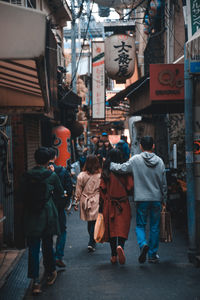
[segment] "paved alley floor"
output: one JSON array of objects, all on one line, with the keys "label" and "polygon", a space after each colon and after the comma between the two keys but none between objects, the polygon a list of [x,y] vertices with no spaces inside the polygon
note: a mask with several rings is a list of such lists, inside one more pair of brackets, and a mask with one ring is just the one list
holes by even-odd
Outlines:
[{"label": "paved alley floor", "polygon": [[[174,231],[173,242],[169,244],[160,244],[159,253],[161,260],[159,264],[155,265],[146,263],[141,265],[138,262],[139,250],[136,241],[134,229],[135,225],[135,218],[132,219],[132,223],[128,241],[125,246],[126,260],[126,264],[122,266],[118,265],[111,265],[110,260],[110,249],[107,243],[97,245],[97,249],[95,253],[87,253],[87,246],[88,239],[87,224],[79,219],[79,212],[72,212],[68,217],[68,233],[65,254],[65,259],[67,266],[65,271],[59,271],[57,279],[54,285],[50,287],[43,285],[43,293],[36,299],[61,300],[82,300],[105,299],[116,300],[120,299],[143,300],[180,300],[200,300],[200,268],[196,268],[188,262],[187,255],[187,241],[184,233],[179,230]],[[29,291],[24,299],[29,300],[34,298]],[[134,211],[134,206],[132,203],[132,208]]]}]

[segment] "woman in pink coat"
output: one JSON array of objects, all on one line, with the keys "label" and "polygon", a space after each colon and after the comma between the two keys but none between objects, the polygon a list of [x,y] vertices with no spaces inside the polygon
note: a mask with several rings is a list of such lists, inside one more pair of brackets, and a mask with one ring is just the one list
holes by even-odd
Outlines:
[{"label": "woman in pink coat", "polygon": [[94,239],[94,229],[99,209],[99,195],[100,175],[101,177],[100,171],[100,167],[98,159],[95,155],[89,155],[87,158],[82,172],[78,175],[75,193],[75,200],[76,204],[75,209],[76,211],[78,209],[78,205],[80,205],[80,218],[83,220],[88,222],[88,229],[89,237],[88,248],[88,252],[94,252],[96,243]]},{"label": "woman in pink coat", "polygon": [[105,241],[110,243],[111,251],[111,263],[115,264],[118,260],[120,264],[125,264],[125,257],[124,248],[125,242],[128,238],[129,231],[130,227],[131,217],[131,210],[129,201],[128,197],[129,191],[132,195],[133,184],[133,180],[132,175],[127,174],[121,175],[114,173],[110,171],[110,162],[122,163],[122,159],[121,152],[117,149],[112,149],[109,153],[103,167],[102,176],[100,186],[100,206],[99,211],[103,213],[105,225]]}]

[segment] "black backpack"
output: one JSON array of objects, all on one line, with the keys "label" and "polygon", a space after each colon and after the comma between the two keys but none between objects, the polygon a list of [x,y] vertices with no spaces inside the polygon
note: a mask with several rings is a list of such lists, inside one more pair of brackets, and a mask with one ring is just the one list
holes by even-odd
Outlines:
[{"label": "black backpack", "polygon": [[48,170],[39,176],[32,174],[28,173],[28,172],[24,174],[24,189],[23,198],[24,206],[29,212],[39,214],[43,209],[46,203],[49,199],[51,194],[47,195],[47,185],[46,180],[52,173],[52,172]]}]

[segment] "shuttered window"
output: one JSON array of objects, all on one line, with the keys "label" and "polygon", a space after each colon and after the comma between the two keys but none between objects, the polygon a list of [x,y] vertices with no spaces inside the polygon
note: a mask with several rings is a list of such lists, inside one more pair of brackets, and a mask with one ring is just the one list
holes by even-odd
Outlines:
[{"label": "shuttered window", "polygon": [[40,121],[37,119],[33,117],[29,116],[28,117],[26,116],[24,120],[25,128],[26,147],[27,163],[27,169],[33,168],[35,165],[34,155],[35,151],[41,144]]}]

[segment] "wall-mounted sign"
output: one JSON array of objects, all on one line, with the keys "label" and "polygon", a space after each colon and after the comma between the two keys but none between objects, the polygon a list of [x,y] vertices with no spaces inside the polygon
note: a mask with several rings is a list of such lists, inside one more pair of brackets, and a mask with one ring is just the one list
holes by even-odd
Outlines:
[{"label": "wall-mounted sign", "polygon": [[92,42],[92,118],[95,119],[104,119],[105,117],[105,67],[104,42],[98,42],[94,41],[96,42]]},{"label": "wall-mounted sign", "polygon": [[183,100],[184,98],[184,65],[182,64],[150,64],[150,99],[153,100]]},{"label": "wall-mounted sign", "polygon": [[189,60],[190,73],[199,74],[200,74],[200,28],[187,43],[187,57]]},{"label": "wall-mounted sign", "polygon": [[188,24],[188,35],[189,39],[193,36],[198,29],[200,29],[200,0],[187,0],[187,6]]},{"label": "wall-mounted sign", "polygon": [[135,40],[131,36],[124,34],[119,34],[115,35],[112,35],[105,40],[105,65],[108,77],[109,77],[118,81],[119,82],[124,82],[133,75],[135,62]]}]

